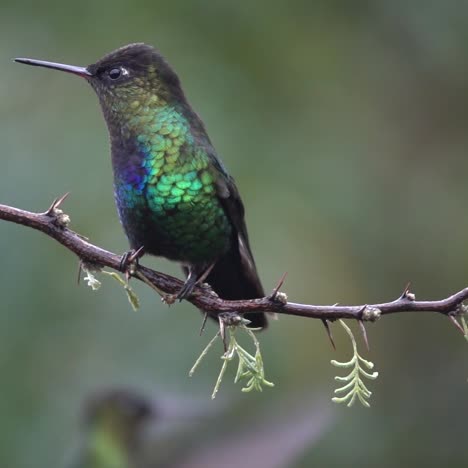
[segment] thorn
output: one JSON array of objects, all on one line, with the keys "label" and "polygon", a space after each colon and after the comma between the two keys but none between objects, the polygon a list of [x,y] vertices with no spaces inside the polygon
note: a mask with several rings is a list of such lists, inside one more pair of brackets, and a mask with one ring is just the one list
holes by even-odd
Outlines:
[{"label": "thorn", "polygon": [[132,249],[126,252],[122,255],[119,266],[119,271],[125,274],[126,282],[128,283],[132,275],[136,272],[136,268],[138,267],[138,259],[144,255],[144,246],[142,246],[135,250]]},{"label": "thorn", "polygon": [[287,272],[284,272],[277,285],[273,290],[269,297],[267,298],[269,299],[273,302],[276,298],[280,289],[284,283],[285,280],[287,275]]},{"label": "thorn", "polygon": [[145,247],[143,244],[142,246],[134,251],[130,257],[130,262],[134,262],[145,255]]},{"label": "thorn", "polygon": [[200,336],[202,335],[205,329],[205,328],[207,321],[208,316],[208,312],[205,312],[204,315],[202,323],[200,330]]},{"label": "thorn", "polygon": [[322,319],[322,322],[325,327],[326,330],[330,341],[333,348],[336,352],[336,346],[331,331],[328,320],[324,319]]},{"label": "thorn", "polygon": [[412,282],[408,282],[405,287],[402,293],[399,298],[400,299],[405,299],[410,289],[411,283]]},{"label": "thorn", "polygon": [[52,216],[53,215],[55,210],[59,208],[59,207],[63,202],[70,194],[70,192],[68,192],[61,196],[62,197],[55,198],[50,206],[44,214],[48,216]]},{"label": "thorn", "polygon": [[366,345],[367,351],[370,351],[370,349],[367,334],[365,326],[363,321],[362,320],[358,320],[359,327],[363,337],[363,339]]},{"label": "thorn", "polygon": [[128,259],[128,263],[132,263],[136,261],[141,258],[144,254],[144,246],[141,246],[136,250],[131,253]]},{"label": "thorn", "polygon": [[126,261],[125,268],[125,276],[127,284],[128,284],[132,276],[135,272],[138,267],[138,261],[144,254],[144,245],[139,248],[131,252]]},{"label": "thorn", "polygon": [[82,272],[82,262],[80,259],[78,266],[77,283],[77,285],[80,285],[81,276]]},{"label": "thorn", "polygon": [[81,234],[76,232],[69,229],[70,232],[74,234],[78,237],[83,240],[87,241],[91,240],[89,238]]},{"label": "thorn", "polygon": [[224,350],[225,354],[227,351],[227,347],[225,331],[225,324],[224,320],[222,316],[218,315],[219,327],[220,335],[223,342]]},{"label": "thorn", "polygon": [[216,263],[217,262],[213,262],[205,271],[200,277],[197,281],[197,283],[195,284],[199,285],[203,284],[205,280],[210,273],[211,271],[214,267]]},{"label": "thorn", "polygon": [[361,319],[357,319],[359,320],[362,320],[362,318],[366,310],[368,306],[366,305],[365,305],[358,311],[358,315],[361,316]]},{"label": "thorn", "polygon": [[465,336],[465,332],[463,328],[460,324],[456,319],[454,315],[448,314],[449,319],[450,319],[456,328]]},{"label": "thorn", "polygon": [[405,287],[402,293],[397,300],[397,301],[404,300],[414,301],[415,299],[415,295],[412,293],[410,291],[411,282],[408,282]]}]

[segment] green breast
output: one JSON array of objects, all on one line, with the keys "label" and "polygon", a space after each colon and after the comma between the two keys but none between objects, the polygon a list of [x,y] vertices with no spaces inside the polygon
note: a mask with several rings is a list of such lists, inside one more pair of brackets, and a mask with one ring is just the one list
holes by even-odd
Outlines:
[{"label": "green breast", "polygon": [[134,116],[129,121],[127,138],[136,138],[137,154],[125,164],[118,165],[116,173],[116,196],[122,221],[129,237],[143,237],[133,241],[137,244],[144,245],[147,252],[186,262],[197,262],[208,261],[226,251],[229,246],[231,231],[231,226],[217,195],[215,178],[210,158],[202,143],[193,136],[188,121],[172,107],[164,106],[155,109],[138,103],[133,105]]}]

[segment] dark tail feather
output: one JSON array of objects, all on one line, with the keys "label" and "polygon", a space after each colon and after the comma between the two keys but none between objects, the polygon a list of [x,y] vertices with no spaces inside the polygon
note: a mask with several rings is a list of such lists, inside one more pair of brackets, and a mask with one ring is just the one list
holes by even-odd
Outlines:
[{"label": "dark tail feather", "polygon": [[[222,299],[235,300],[261,298],[265,295],[254,264],[251,257],[248,259],[242,258],[238,248],[233,248],[229,252],[219,259],[208,276],[205,280]],[[252,322],[248,327],[255,328],[267,328],[267,319],[265,313],[248,313],[243,316]]]}]

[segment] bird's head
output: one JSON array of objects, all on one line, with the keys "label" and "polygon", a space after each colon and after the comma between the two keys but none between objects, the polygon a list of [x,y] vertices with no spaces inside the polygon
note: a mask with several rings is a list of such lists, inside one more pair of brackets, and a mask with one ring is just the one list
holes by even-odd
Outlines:
[{"label": "bird's head", "polygon": [[122,113],[136,114],[144,107],[163,105],[170,103],[175,103],[184,99],[178,76],[155,48],[142,43],[137,43],[122,47],[108,54],[96,62],[86,67],[82,67],[26,58],[18,58],[14,60],[20,63],[63,71],[77,75],[86,79],[97,93],[106,116]]}]

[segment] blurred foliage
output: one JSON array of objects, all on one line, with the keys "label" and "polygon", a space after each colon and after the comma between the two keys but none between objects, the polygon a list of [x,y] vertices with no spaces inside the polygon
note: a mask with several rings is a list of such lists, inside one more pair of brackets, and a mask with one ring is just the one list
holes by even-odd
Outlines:
[{"label": "blurred foliage", "polygon": [[[126,42],[145,41],[158,47],[178,71],[192,104],[204,119],[215,146],[236,179],[246,205],[251,242],[266,290],[272,289],[286,269],[289,273],[284,289],[291,300],[318,303],[367,303],[395,298],[409,279],[418,298],[437,299],[467,285],[468,261],[467,171],[468,63],[468,2],[455,1],[286,1],[142,0],[62,1],[0,0],[0,139],[1,143],[0,202],[34,210],[44,210],[55,196],[71,191],[64,208],[71,216],[71,227],[106,248],[121,252],[128,248],[113,206],[112,179],[106,130],[93,92],[76,77],[15,65],[9,59],[20,55],[85,65]],[[132,312],[118,288],[106,287],[96,295],[88,288],[76,286],[77,259],[54,242],[27,229],[2,222],[0,229],[1,252],[0,370],[2,377],[0,466],[32,468],[61,466],[64,452],[78,436],[76,422],[83,399],[100,386],[130,385],[150,394],[160,391],[209,399],[221,349],[209,356],[192,381],[187,371],[207,338],[198,336],[201,317],[188,303],[166,308],[149,288],[134,284],[142,303],[139,312]],[[368,326],[372,358],[383,374],[374,384],[372,410],[338,408],[335,422],[283,465],[297,468],[313,466],[467,466],[468,458],[465,441],[468,401],[466,344],[447,319],[437,316],[395,315]],[[338,352],[332,352],[320,321],[283,317],[260,337],[268,374],[277,386],[260,395],[240,394],[237,387],[225,385],[219,398],[238,409],[213,421],[213,427],[235,426],[242,432],[282,408],[284,398],[298,392],[319,399],[324,410],[330,408],[334,370],[328,361],[345,357],[348,345],[344,331],[337,338]],[[144,259],[145,264],[179,275],[178,268],[161,259]],[[262,451],[249,460],[256,467]]]}]

